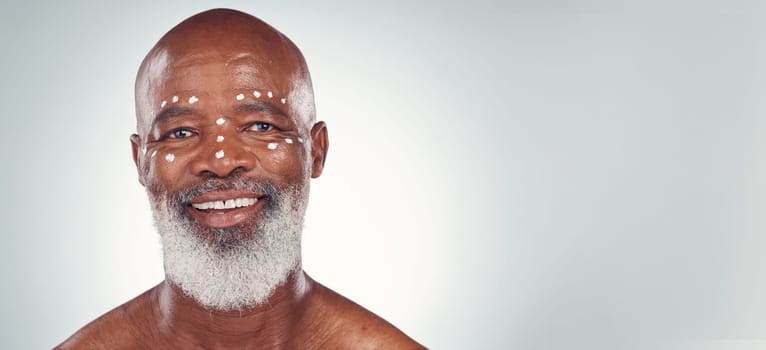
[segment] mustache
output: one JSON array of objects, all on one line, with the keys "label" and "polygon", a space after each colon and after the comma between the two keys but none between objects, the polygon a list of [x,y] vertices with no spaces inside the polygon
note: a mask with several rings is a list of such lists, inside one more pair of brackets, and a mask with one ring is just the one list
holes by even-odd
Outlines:
[{"label": "mustache", "polygon": [[176,197],[177,201],[184,204],[189,204],[194,199],[208,192],[215,191],[222,191],[233,190],[250,192],[271,197],[275,197],[280,195],[280,191],[278,187],[271,183],[261,181],[257,181],[251,178],[239,175],[232,175],[224,178],[209,178],[196,185],[178,190],[173,197]]}]

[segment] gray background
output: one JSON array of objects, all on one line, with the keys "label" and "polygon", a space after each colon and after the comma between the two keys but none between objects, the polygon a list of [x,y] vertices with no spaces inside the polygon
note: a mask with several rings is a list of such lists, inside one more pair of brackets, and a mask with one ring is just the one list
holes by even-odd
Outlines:
[{"label": "gray background", "polygon": [[758,2],[707,1],[486,1],[444,2],[222,1],[44,2],[5,0],[0,15],[1,194],[0,215],[3,230],[0,347],[19,349],[51,348],[89,321],[162,280],[159,240],[151,227],[148,205],[130,159],[128,135],[134,130],[132,79],[142,56],[164,32],[183,19],[208,7],[234,7],[257,15],[291,37],[304,52],[314,77],[319,116],[329,124],[331,147],[325,174],[314,182],[304,241],[304,267],[312,276],[391,321],[433,349],[760,349],[766,347],[766,259],[763,255],[766,200],[766,127],[763,97],[766,92],[766,8]]}]

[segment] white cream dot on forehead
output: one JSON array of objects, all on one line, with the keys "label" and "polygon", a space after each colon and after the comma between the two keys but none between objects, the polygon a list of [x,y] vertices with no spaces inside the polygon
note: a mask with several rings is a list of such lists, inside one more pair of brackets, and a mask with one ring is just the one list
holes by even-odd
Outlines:
[{"label": "white cream dot on forehead", "polygon": [[224,141],[224,136],[220,135],[218,135],[216,139],[216,142],[220,142],[219,143]]},{"label": "white cream dot on forehead", "polygon": [[164,108],[167,103],[166,99],[165,101],[164,99],[161,103],[160,107],[163,108]]},{"label": "white cream dot on forehead", "polygon": [[244,94],[240,93],[241,94],[236,95],[236,100],[240,101],[244,99],[245,98]]},{"label": "white cream dot on forehead", "polygon": [[226,120],[224,119],[226,118],[221,117],[216,120],[216,124],[219,125],[219,126],[224,124]]},{"label": "white cream dot on forehead", "polygon": [[198,101],[200,100],[195,96],[191,96],[188,100],[189,104],[193,104],[197,102]]},{"label": "white cream dot on forehead", "polygon": [[272,91],[268,91],[267,94],[268,97],[271,98],[273,97],[273,95]]},{"label": "white cream dot on forehead", "polygon": [[286,138],[285,141],[286,143],[291,144],[293,143],[293,140],[290,138]]},{"label": "white cream dot on forehead", "polygon": [[277,148],[278,144],[276,143],[269,143],[267,146],[268,149],[273,150]]},{"label": "white cream dot on forehead", "polygon": [[222,150],[220,150],[215,153],[215,157],[218,159],[220,159],[224,157],[224,151]]},{"label": "white cream dot on forehead", "polygon": [[285,104],[286,102],[286,98],[281,98],[281,100],[280,100],[282,104]]},{"label": "white cream dot on forehead", "polygon": [[175,158],[174,154],[170,153],[168,153],[165,157],[166,161],[170,162],[174,161]]},{"label": "white cream dot on forehead", "polygon": [[172,102],[175,103],[179,101],[179,97],[177,96],[173,96],[172,98]]},{"label": "white cream dot on forehead", "polygon": [[258,98],[262,95],[261,94],[260,92],[256,90],[256,91],[253,92],[253,95],[257,98]]}]

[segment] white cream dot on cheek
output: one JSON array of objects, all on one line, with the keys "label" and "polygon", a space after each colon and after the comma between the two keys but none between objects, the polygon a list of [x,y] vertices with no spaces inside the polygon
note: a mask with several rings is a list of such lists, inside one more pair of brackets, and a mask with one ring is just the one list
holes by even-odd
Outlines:
[{"label": "white cream dot on cheek", "polygon": [[172,102],[175,103],[179,101],[179,97],[177,96],[173,96],[172,98]]},{"label": "white cream dot on cheek", "polygon": [[164,108],[167,103],[167,101],[163,100],[161,103],[160,108]]},{"label": "white cream dot on cheek", "polygon": [[224,141],[224,136],[220,135],[218,137],[217,135],[216,142],[220,142],[219,143]]},{"label": "white cream dot on cheek", "polygon": [[224,151],[222,150],[220,150],[215,153],[215,157],[218,159],[220,159],[224,157]]},{"label": "white cream dot on cheek", "polygon": [[285,98],[281,98],[281,100],[280,100],[282,104],[285,104],[286,103],[286,99]]},{"label": "white cream dot on cheek", "polygon": [[191,96],[188,100],[189,104],[193,104],[197,102],[198,101],[200,100],[195,96]]},{"label": "white cream dot on cheek", "polygon": [[258,98],[262,95],[261,94],[260,92],[256,90],[256,91],[253,92],[253,95],[257,98]]},{"label": "white cream dot on cheek", "polygon": [[269,143],[267,146],[267,148],[271,150],[275,150],[277,148],[278,144],[276,143]]},{"label": "white cream dot on cheek", "polygon": [[168,162],[170,162],[174,161],[175,157],[174,154],[170,153],[169,153],[165,156],[165,160]]},{"label": "white cream dot on cheek", "polygon": [[271,98],[273,97],[273,95],[272,91],[268,91],[267,94],[268,97]]},{"label": "white cream dot on cheek", "polygon": [[293,140],[290,138],[286,138],[285,141],[286,143],[291,144],[293,143]]},{"label": "white cream dot on cheek", "polygon": [[157,152],[158,151],[154,150],[151,155],[150,157],[153,158],[156,156]]},{"label": "white cream dot on cheek", "polygon": [[303,143],[303,139],[299,137],[298,136],[297,140],[299,143]]},{"label": "white cream dot on cheek", "polygon": [[236,100],[240,101],[244,99],[245,98],[244,94],[243,94],[239,93],[241,94],[236,95]]},{"label": "white cream dot on cheek", "polygon": [[225,122],[225,118],[221,117],[216,120],[216,124],[219,125],[219,126],[224,124]]}]

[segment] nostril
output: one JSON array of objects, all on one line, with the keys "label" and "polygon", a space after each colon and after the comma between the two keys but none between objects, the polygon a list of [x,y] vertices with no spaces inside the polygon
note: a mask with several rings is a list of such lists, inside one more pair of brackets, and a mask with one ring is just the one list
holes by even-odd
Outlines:
[{"label": "nostril", "polygon": [[236,174],[243,174],[247,172],[247,169],[243,167],[239,166],[240,167],[237,167],[229,173],[229,176],[232,176]]},{"label": "nostril", "polygon": [[204,170],[200,172],[199,176],[205,178],[215,178],[219,177],[218,175],[211,171],[207,170]]},{"label": "nostril", "polygon": [[219,174],[213,171],[208,170],[204,170],[199,173],[199,177],[207,179],[218,178],[225,178],[243,174],[247,172],[247,168],[239,166],[233,169],[229,172],[224,174]]}]

